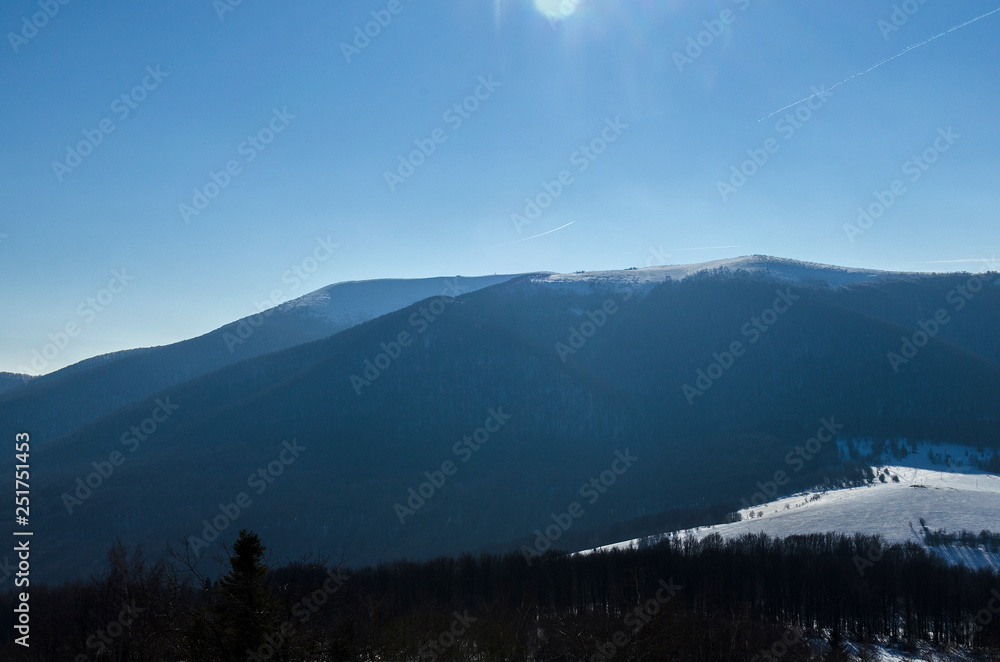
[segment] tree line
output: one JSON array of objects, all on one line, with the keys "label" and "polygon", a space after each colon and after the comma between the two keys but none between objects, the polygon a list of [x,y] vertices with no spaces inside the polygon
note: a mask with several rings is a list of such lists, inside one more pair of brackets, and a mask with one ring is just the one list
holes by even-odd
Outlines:
[{"label": "tree line", "polygon": [[[149,563],[141,550],[114,543],[104,572],[89,579],[32,589],[33,632],[31,650],[18,650],[8,626],[0,639],[0,657],[44,662],[311,660],[571,661],[708,660],[829,660],[874,659],[872,645],[883,644],[913,651],[926,645],[945,652],[960,647],[985,659],[1000,660],[1000,576],[990,571],[950,566],[917,545],[886,545],[879,538],[828,534],[774,539],[761,534],[725,541],[715,535],[700,541],[666,539],[653,546],[583,555],[550,552],[528,564],[521,554],[445,557],[423,562],[398,561],[354,570],[315,556],[273,565],[261,538],[245,529],[232,546],[220,550],[225,572],[217,577],[205,576],[186,549],[172,550],[165,559]],[[0,613],[9,621],[15,595],[0,595]]]}]

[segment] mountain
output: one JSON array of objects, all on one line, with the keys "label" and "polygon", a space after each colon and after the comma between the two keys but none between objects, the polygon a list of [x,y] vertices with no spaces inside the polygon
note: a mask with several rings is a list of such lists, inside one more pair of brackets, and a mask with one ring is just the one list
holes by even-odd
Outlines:
[{"label": "mountain", "polygon": [[640,290],[646,290],[667,280],[679,281],[692,276],[721,271],[746,273],[802,285],[822,285],[834,288],[880,280],[919,279],[924,274],[851,268],[813,263],[760,255],[753,255],[685,265],[668,265],[613,271],[579,272],[572,274],[539,274],[534,280],[560,289],[585,291],[594,285],[602,285],[606,287],[628,287]]},{"label": "mountain", "polygon": [[[157,547],[165,541],[230,539],[240,527],[259,531],[278,557],[318,549],[356,564],[529,544],[561,521],[552,545],[577,550],[624,539],[683,510],[721,519],[785,462],[788,451],[812,437],[825,419],[843,436],[881,440],[916,439],[1000,447],[996,394],[1000,392],[1000,289],[996,275],[918,275],[821,271],[799,263],[755,259],[756,268],[697,268],[680,281],[645,270],[594,274],[522,276],[454,298],[433,297],[326,338],[223,367],[137,401],[41,447],[35,455],[34,525],[49,542],[34,558],[53,578],[86,572],[115,536]],[[789,478],[787,491],[862,479],[860,466],[840,460],[835,444],[826,444]]]},{"label": "mountain", "polygon": [[455,296],[508,280],[514,276],[457,277],[404,280],[392,279],[338,283],[241,319],[199,337],[164,346],[123,351],[92,358],[32,380],[26,387],[0,396],[0,414],[20,430],[30,430],[39,440],[57,437],[160,391],[234,363],[326,337],[432,296],[443,294]]},{"label": "mountain", "polygon": [[6,372],[0,372],[0,393],[19,387],[29,382],[33,377],[29,375]]}]

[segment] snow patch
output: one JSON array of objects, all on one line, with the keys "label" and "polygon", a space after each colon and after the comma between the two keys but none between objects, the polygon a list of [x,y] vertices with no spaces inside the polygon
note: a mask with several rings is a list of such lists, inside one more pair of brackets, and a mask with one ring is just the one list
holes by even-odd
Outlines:
[{"label": "snow patch", "polygon": [[879,535],[889,544],[911,542],[918,543],[951,563],[1000,571],[1000,554],[981,547],[927,546],[924,541],[924,526],[931,531],[943,529],[949,532],[996,530],[1000,505],[1000,476],[973,469],[961,473],[894,465],[874,467],[875,473],[888,475],[887,481],[860,487],[800,493],[739,511],[742,521],[686,530],[658,536],[630,540],[599,548],[594,551],[629,548],[652,543],[665,537],[702,539],[713,534],[720,534],[724,539],[737,538],[747,534],[763,533],[777,538],[830,532],[848,535],[859,533],[870,536]]}]

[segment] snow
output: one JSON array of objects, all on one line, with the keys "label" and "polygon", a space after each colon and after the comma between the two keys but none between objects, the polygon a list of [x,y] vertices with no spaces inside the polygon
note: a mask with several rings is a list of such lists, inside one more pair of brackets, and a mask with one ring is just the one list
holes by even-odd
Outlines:
[{"label": "snow", "polygon": [[[926,441],[912,442],[905,438],[898,439],[908,452],[905,458],[895,458],[886,453],[872,458],[872,439],[854,438],[854,442],[858,447],[861,459],[873,466],[880,464],[899,464],[908,468],[937,469],[954,473],[977,472],[976,464],[988,461],[994,456],[994,449],[984,447],[981,451],[966,445]],[[842,456],[846,457],[846,440],[837,440]],[[935,455],[933,461],[929,454]]]},{"label": "snow", "polygon": [[478,277],[443,277],[420,279],[389,279],[345,282],[331,285],[278,306],[285,310],[295,310],[327,321],[339,331],[403,308],[421,300],[437,296],[457,296],[527,275],[533,283],[565,291],[586,294],[596,287],[617,290],[631,289],[645,292],[668,279],[682,280],[693,275],[719,269],[738,270],[767,275],[796,284],[823,283],[834,288],[884,279],[917,278],[928,274],[884,271],[841,267],[759,255],[753,255],[692,264],[655,266],[647,268],[565,274],[544,273],[484,276]]},{"label": "snow", "polygon": [[311,317],[325,320],[338,330],[349,328],[401,309],[420,301],[438,296],[453,297],[472,292],[516,278],[518,275],[496,275],[477,277],[440,277],[420,279],[387,279],[344,282],[328,286],[277,306],[284,312],[296,312]]},{"label": "snow", "polygon": [[567,274],[540,275],[533,278],[533,282],[571,291],[587,291],[592,285],[602,285],[617,288],[639,288],[645,291],[669,279],[682,280],[696,274],[723,268],[733,271],[740,270],[770,275],[778,279],[800,284],[813,283],[823,283],[834,288],[886,278],[907,278],[924,276],[924,274],[841,267],[759,255],[753,255],[692,264],[655,266],[646,268],[615,271],[601,271]]},{"label": "snow", "polygon": [[[726,539],[737,538],[746,534],[763,533],[780,538],[797,535],[833,532],[847,534],[881,535],[888,544],[911,541],[924,545],[921,517],[932,532],[942,529],[948,532],[997,530],[1000,507],[1000,477],[968,466],[944,470],[897,464],[874,467],[877,475],[888,471],[888,482],[859,487],[800,493],[741,510],[742,521],[681,531],[665,535],[682,538],[691,536],[699,540],[716,533]],[[926,547],[951,563],[1000,571],[1000,555],[981,548],[955,547]],[[644,542],[655,541],[655,537],[625,541],[604,547],[597,550],[630,548]],[[906,464],[929,465],[926,453],[910,455]],[[952,457],[964,456],[965,447],[955,447]],[[898,483],[891,480],[893,476],[900,478]]]},{"label": "snow", "polygon": [[[922,642],[917,644],[916,649],[913,653],[907,653],[886,644],[874,645],[871,651],[879,662],[909,662],[915,660],[958,662],[980,659],[966,649],[954,647],[949,647],[943,650]],[[857,657],[859,649],[856,645],[847,645],[851,653]]]}]

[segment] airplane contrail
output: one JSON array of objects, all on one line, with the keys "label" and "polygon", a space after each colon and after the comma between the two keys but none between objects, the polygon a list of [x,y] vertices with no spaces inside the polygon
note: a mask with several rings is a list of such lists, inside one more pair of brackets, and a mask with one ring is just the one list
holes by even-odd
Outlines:
[{"label": "airplane contrail", "polygon": [[492,248],[497,248],[510,245],[516,244],[546,235],[550,234],[569,226],[575,223],[577,221],[572,221],[557,228],[542,233],[518,240],[513,241],[493,246]]},{"label": "airplane contrail", "polygon": [[740,245],[732,245],[728,246],[719,246],[703,247],[693,248],[671,249],[662,252],[668,253],[675,252],[695,251],[710,250],[723,249],[736,248],[740,248]]},{"label": "airplane contrail", "polygon": [[942,264],[965,263],[972,263],[983,262],[990,264],[996,261],[996,258],[991,259],[987,258],[969,258],[967,259],[941,260],[914,262],[917,264]]},{"label": "airplane contrail", "polygon": [[[923,46],[937,39],[967,26],[991,15],[1000,12],[1000,7],[982,15],[951,28],[926,40],[908,47],[899,53],[891,57],[885,59],[865,70],[855,74],[837,83],[831,87],[826,91],[830,91],[845,84],[853,79],[864,75],[894,60],[915,49]],[[757,124],[766,120],[783,111],[808,101],[820,95],[820,93],[817,93],[785,106],[758,120]]]},{"label": "airplane contrail", "polygon": [[963,259],[943,260],[915,262],[913,264],[951,264],[974,263],[984,263],[986,271],[996,271],[1000,270],[1000,261],[998,261],[997,256],[995,255],[990,258]]}]

